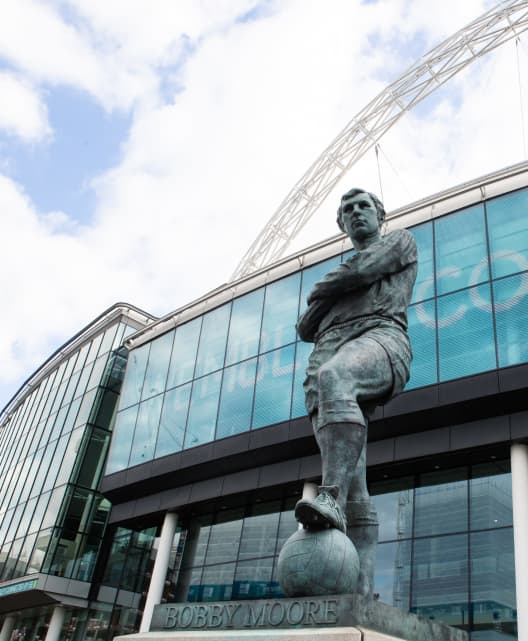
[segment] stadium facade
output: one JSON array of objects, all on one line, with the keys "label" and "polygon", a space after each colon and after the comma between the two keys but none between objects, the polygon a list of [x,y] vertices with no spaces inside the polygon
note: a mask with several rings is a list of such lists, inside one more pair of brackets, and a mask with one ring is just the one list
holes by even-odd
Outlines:
[{"label": "stadium facade", "polygon": [[[352,251],[345,236],[337,236],[215,291],[159,320],[129,305],[116,305],[61,348],[25,384],[1,414],[0,433],[0,641],[105,640],[148,627],[154,603],[280,597],[274,570],[281,545],[296,528],[292,506],[320,478],[320,460],[303,404],[302,379],[310,346],[297,341],[294,324],[313,283]],[[375,413],[369,427],[368,480],[380,522],[375,591],[383,602],[469,630],[472,641],[517,639],[517,626],[528,617],[527,564],[528,420],[528,164],[522,164],[452,189],[389,214],[388,228],[410,227],[419,247],[419,273],[409,314],[409,328],[414,354],[411,379],[404,392]]]}]

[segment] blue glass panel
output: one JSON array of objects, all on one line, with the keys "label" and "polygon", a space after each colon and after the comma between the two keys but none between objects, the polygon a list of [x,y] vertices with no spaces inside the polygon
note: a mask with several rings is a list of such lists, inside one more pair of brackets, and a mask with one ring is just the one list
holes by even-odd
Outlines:
[{"label": "blue glass panel", "polygon": [[161,457],[181,450],[183,446],[184,436],[189,404],[191,389],[191,383],[178,387],[167,392],[165,396],[158,434],[158,439],[156,445],[155,457]]},{"label": "blue glass panel", "polygon": [[408,539],[396,542],[379,544],[376,549],[376,560],[374,582],[374,593],[378,595],[379,601],[408,612],[410,605],[410,584],[411,562],[411,543]]},{"label": "blue glass panel", "polygon": [[[246,560],[266,556],[273,557],[275,551],[281,506],[279,501],[256,504],[253,508],[253,515],[245,517],[238,552],[238,560]],[[270,566],[270,579],[271,577],[271,564]]]},{"label": "blue glass panel", "polygon": [[257,372],[257,382],[255,396],[253,423],[253,429],[289,419],[292,396],[292,381],[293,377],[295,345],[291,345],[284,348],[270,352],[259,357]]},{"label": "blue glass panel", "polygon": [[193,382],[193,386],[191,402],[184,445],[185,448],[193,447],[213,440],[214,436],[220,389],[222,375],[220,371]]},{"label": "blue glass panel", "polygon": [[307,268],[302,273],[302,281],[300,303],[300,313],[306,308],[306,300],[308,295],[311,291],[316,282],[322,279],[326,274],[339,265],[341,261],[341,257],[339,255]]},{"label": "blue glass panel", "polygon": [[190,322],[180,326],[176,330],[172,354],[167,383],[168,389],[189,381],[193,378],[199,337],[201,325],[201,316]]},{"label": "blue glass panel", "polygon": [[231,304],[227,304],[203,316],[203,320],[196,366],[195,376],[198,377],[221,368],[224,364],[224,360],[229,319]]},{"label": "blue glass panel", "polygon": [[457,213],[446,216],[435,221],[436,266],[437,292],[441,294],[468,287],[489,280],[489,275],[487,265],[487,247],[483,205],[478,205]]},{"label": "blue glass panel", "polygon": [[412,580],[412,611],[422,616],[451,625],[459,626],[468,624],[468,534],[459,534],[440,537],[435,537],[415,540],[414,545]]},{"label": "blue glass panel", "polygon": [[412,347],[413,357],[411,364],[411,375],[405,389],[409,389],[432,384],[437,382],[436,324],[436,316],[434,299],[414,305],[408,309],[408,332]]},{"label": "blue glass panel", "polygon": [[133,466],[153,459],[154,452],[163,398],[163,394],[140,403],[139,411],[135,430],[129,464],[129,466]]},{"label": "blue glass panel", "polygon": [[296,339],[295,325],[298,317],[299,297],[301,274],[299,272],[266,286],[263,322],[260,346],[260,352],[268,351],[292,342]]},{"label": "blue glass panel", "polygon": [[199,600],[204,602],[211,601],[216,601],[231,600],[233,596],[232,592],[235,567],[235,563],[227,563],[209,567],[203,569],[202,583],[200,587]]},{"label": "blue glass panel", "polygon": [[223,380],[216,438],[221,438],[233,435],[250,429],[257,359],[255,358],[225,369]]},{"label": "blue glass panel", "polygon": [[261,288],[234,301],[229,328],[229,334],[226,358],[226,365],[241,361],[257,354],[258,349],[264,292]]},{"label": "blue glass panel", "polygon": [[503,367],[528,361],[528,274],[523,273],[493,283],[494,293],[494,303],[499,359],[499,366]]},{"label": "blue glass panel", "polygon": [[234,545],[235,542],[239,543],[243,521],[243,509],[235,508],[237,509],[227,510],[217,515],[217,522],[211,528],[205,560],[205,565],[223,563],[236,560],[238,551],[238,545]]},{"label": "blue glass panel", "polygon": [[136,349],[131,351],[128,357],[126,369],[120,400],[120,408],[124,408],[139,402],[143,385],[145,371],[147,363],[150,344],[148,343]]},{"label": "blue glass panel", "polygon": [[512,509],[512,493],[511,476],[508,465],[503,462],[480,464],[473,466],[473,477],[470,482],[470,529],[474,530],[501,527],[512,525],[513,520]]},{"label": "blue glass panel", "polygon": [[467,468],[458,468],[460,469],[443,470],[422,474],[420,478],[421,487],[415,488],[415,512],[414,535],[419,536],[434,535],[451,532],[464,531],[468,530],[468,491]]},{"label": "blue glass panel", "polygon": [[174,335],[174,332],[169,332],[151,342],[151,345],[142,393],[142,399],[149,398],[164,391]]},{"label": "blue glass panel", "polygon": [[492,277],[497,278],[522,271],[528,270],[528,190],[523,190],[488,201],[486,206],[488,222],[492,270]]},{"label": "blue glass panel", "polygon": [[438,299],[439,352],[440,377],[441,381],[452,379],[496,368],[495,349],[491,311],[490,286],[487,284],[447,296]]},{"label": "blue glass panel", "polygon": [[[504,529],[487,531],[472,534],[470,539],[471,553],[471,592],[474,629],[478,630],[481,635],[478,639],[515,639],[516,602],[513,531],[510,527]],[[490,636],[484,636],[484,629]],[[495,631],[496,636],[491,636]]]},{"label": "blue glass panel", "polygon": [[105,473],[110,474],[126,468],[128,464],[136,420],[138,409],[137,405],[118,413],[115,426],[113,431],[109,455]]},{"label": "blue glass panel", "polygon": [[411,537],[413,521],[413,491],[414,479],[410,477],[373,483],[370,489],[371,498],[378,514],[379,528],[378,541],[388,541]]},{"label": "blue glass panel", "polygon": [[242,561],[237,564],[233,587],[232,599],[262,599],[271,596],[272,587],[271,584],[273,564],[273,557],[267,558],[259,558],[248,561]]},{"label": "blue glass panel", "polygon": [[418,252],[418,272],[413,292],[412,303],[434,297],[434,269],[433,252],[432,223],[429,222],[410,229],[416,241]]},{"label": "blue glass panel", "polygon": [[303,386],[303,382],[306,376],[306,368],[308,363],[308,359],[314,346],[310,343],[299,342],[297,345],[295,367],[294,380],[293,397],[291,414],[292,418],[304,417],[307,413],[305,403],[305,398]]}]

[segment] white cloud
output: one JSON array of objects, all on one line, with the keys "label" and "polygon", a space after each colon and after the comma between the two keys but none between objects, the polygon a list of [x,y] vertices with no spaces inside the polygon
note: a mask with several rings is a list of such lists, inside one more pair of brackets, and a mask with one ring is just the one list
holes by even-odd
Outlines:
[{"label": "white cloud", "polygon": [[14,134],[27,142],[38,141],[51,134],[51,129],[48,122],[47,111],[46,107],[37,91],[26,81],[12,73],[0,72],[0,128]]}]

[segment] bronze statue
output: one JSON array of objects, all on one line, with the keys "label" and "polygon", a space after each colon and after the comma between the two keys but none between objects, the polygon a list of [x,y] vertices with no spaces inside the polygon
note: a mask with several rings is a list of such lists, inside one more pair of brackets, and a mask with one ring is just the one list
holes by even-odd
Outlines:
[{"label": "bronze statue", "polygon": [[336,528],[348,534],[355,545],[360,559],[360,572],[357,591],[365,596],[372,596],[373,570],[378,527],[376,514],[372,507],[366,484],[366,449],[368,420],[376,406],[384,403],[401,391],[408,380],[412,355],[407,330],[407,312],[417,271],[417,249],[412,233],[404,229],[381,235],[386,211],[377,196],[359,189],[352,189],[343,196],[338,211],[337,224],[351,239],[356,252],[317,283],[308,296],[308,307],[298,320],[297,331],[303,341],[315,343],[309,360],[304,385],[306,406],[322,458],[322,484],[315,499],[300,499],[295,508],[296,519],[307,529]]}]

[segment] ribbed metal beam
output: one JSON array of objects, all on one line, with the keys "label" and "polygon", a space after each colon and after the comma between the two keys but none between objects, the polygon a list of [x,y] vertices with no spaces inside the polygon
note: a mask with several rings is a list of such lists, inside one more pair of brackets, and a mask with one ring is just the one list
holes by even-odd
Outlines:
[{"label": "ribbed metal beam", "polygon": [[236,280],[251,273],[280,258],[292,240],[316,211],[338,182],[363,155],[378,142],[388,129],[392,126],[408,111],[472,62],[517,36],[528,28],[528,0],[505,0],[451,36],[420,59],[401,76],[371,101],[353,118],[295,184],[261,232],[246,252],[230,280]]}]

